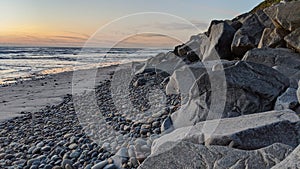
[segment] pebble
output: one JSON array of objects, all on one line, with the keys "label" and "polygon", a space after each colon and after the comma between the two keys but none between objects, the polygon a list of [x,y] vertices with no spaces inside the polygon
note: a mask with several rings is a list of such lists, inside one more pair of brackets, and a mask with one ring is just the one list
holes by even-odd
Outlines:
[{"label": "pebble", "polygon": [[107,162],[109,161],[106,160],[102,161],[94,165],[91,169],[102,169],[109,163]]},{"label": "pebble", "polygon": [[114,164],[110,164],[106,165],[103,169],[117,169],[116,165]]}]

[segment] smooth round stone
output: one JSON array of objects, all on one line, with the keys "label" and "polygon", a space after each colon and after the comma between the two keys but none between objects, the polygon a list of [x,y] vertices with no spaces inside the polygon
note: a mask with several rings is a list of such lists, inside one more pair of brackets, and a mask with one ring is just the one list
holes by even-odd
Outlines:
[{"label": "smooth round stone", "polygon": [[106,165],[103,169],[117,169],[116,165],[114,164],[110,164]]},{"label": "smooth round stone", "polygon": [[69,156],[71,158],[78,158],[80,156],[80,152],[76,151],[72,152]]},{"label": "smooth round stone", "polygon": [[143,139],[139,138],[134,141],[135,145],[141,145],[139,146],[145,145],[148,143]]},{"label": "smooth round stone", "polygon": [[45,146],[41,148],[41,151],[46,152],[51,150],[51,147],[49,146]]},{"label": "smooth round stone", "polygon": [[38,165],[33,165],[29,168],[32,169],[38,169]]},{"label": "smooth round stone", "polygon": [[121,147],[123,148],[120,148],[118,152],[115,154],[121,157],[128,157],[128,149],[125,147]]},{"label": "smooth round stone", "polygon": [[106,160],[102,161],[94,165],[91,169],[102,169],[109,163],[107,162],[109,161]]},{"label": "smooth round stone", "polygon": [[45,145],[43,141],[40,142],[35,146],[40,148],[43,147]]},{"label": "smooth round stone", "polygon": [[63,169],[63,168],[59,166],[55,166],[51,169]]},{"label": "smooth round stone", "polygon": [[71,166],[73,165],[67,164],[66,163],[65,169],[73,169],[75,168]]},{"label": "smooth round stone", "polygon": [[41,148],[39,147],[35,147],[37,148],[33,149],[32,154],[39,154],[41,150]]},{"label": "smooth round stone", "polygon": [[46,165],[42,168],[45,169],[52,169],[54,167],[50,165]]},{"label": "smooth round stone", "polygon": [[68,148],[72,150],[77,148],[78,145],[75,143],[73,143],[69,145]]},{"label": "smooth round stone", "polygon": [[93,167],[91,166],[93,165],[89,164],[87,165],[86,165],[84,169],[91,169]]},{"label": "smooth round stone", "polygon": [[64,168],[64,166],[65,168],[68,163],[71,167],[73,164],[73,162],[72,161],[68,159],[64,159],[62,162],[61,166]]}]

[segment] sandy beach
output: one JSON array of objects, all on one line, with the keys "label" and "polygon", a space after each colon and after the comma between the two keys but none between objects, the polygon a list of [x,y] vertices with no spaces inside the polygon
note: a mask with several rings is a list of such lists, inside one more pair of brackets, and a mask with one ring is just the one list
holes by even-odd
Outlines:
[{"label": "sandy beach", "polygon": [[[46,107],[57,104],[63,101],[63,97],[68,94],[72,94],[72,89],[73,71],[54,74],[48,75],[44,78],[40,79],[23,81],[23,82],[20,81],[16,83],[5,86],[0,87],[0,121],[14,117],[19,116],[23,112],[34,112]],[[107,67],[99,68],[95,79],[96,83],[108,78],[110,73],[113,72],[116,66],[109,66]],[[80,81],[87,80],[86,75],[92,71],[90,70],[76,70],[76,82],[75,83],[80,83]],[[78,77],[83,77],[81,78],[77,78]]]}]

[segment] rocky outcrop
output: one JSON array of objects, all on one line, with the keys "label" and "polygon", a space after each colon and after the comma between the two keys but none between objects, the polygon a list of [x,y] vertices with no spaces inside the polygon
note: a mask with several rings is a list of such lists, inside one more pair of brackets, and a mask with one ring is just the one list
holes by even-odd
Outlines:
[{"label": "rocky outcrop", "polygon": [[242,60],[245,61],[252,62],[265,65],[271,67],[275,69],[284,75],[290,78],[290,83],[292,87],[297,88],[297,83],[300,78],[300,54],[296,53],[291,50],[283,48],[272,49],[270,48],[263,48],[261,49],[255,49],[248,51],[245,55]]},{"label": "rocky outcrop", "polygon": [[264,12],[260,11],[257,13],[253,14],[249,14],[249,16],[244,20],[243,24],[240,29],[238,29],[234,36],[231,46],[232,53],[239,57],[242,57],[247,51],[256,47],[257,47],[260,41],[263,32],[266,27],[272,27],[272,26],[269,21],[270,20],[266,15]]},{"label": "rocky outcrop", "polygon": [[285,3],[280,3],[269,7],[265,9],[264,10],[265,13],[271,18],[274,25],[278,28],[282,28],[288,31],[293,31],[297,28],[300,27],[300,1],[295,1],[291,2]]},{"label": "rocky outcrop", "polygon": [[166,145],[162,146],[160,150],[156,152],[144,161],[139,168],[144,169],[179,168],[207,168],[216,169],[231,168],[266,169],[270,168],[274,166],[287,157],[291,153],[292,149],[291,147],[283,144],[277,143],[262,149],[255,150],[249,151],[239,150],[227,147],[219,146],[209,146],[199,145],[187,142],[180,142],[178,143],[166,143]]},{"label": "rocky outcrop", "polygon": [[234,66],[230,66],[222,70],[209,72],[202,75],[194,84],[190,91],[189,100],[180,110],[172,114],[172,118],[175,128],[192,125],[198,122],[210,119],[214,119],[239,116],[241,115],[262,112],[272,110],[277,97],[284,92],[289,85],[288,79],[277,71],[264,65],[248,62],[241,62],[236,63]]},{"label": "rocky outcrop", "polygon": [[300,128],[298,127],[296,122],[299,122],[299,118],[292,110],[282,110],[280,111],[273,111],[256,114],[248,115],[232,118],[227,118],[202,122],[200,122],[192,126],[179,128],[170,133],[164,135],[153,142],[151,151],[155,152],[159,150],[161,146],[167,142],[174,142],[185,141],[197,144],[214,145],[219,145],[232,147],[240,149],[249,150],[265,147],[277,142],[289,145],[295,148],[300,142],[300,135],[298,135],[296,131],[300,132]]}]

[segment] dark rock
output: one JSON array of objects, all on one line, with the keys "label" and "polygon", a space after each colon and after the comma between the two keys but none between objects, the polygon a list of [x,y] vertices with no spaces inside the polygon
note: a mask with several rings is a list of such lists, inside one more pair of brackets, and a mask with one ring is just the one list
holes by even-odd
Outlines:
[{"label": "dark rock", "polygon": [[225,59],[229,59],[227,60],[233,59],[233,56],[231,52],[231,43],[233,39],[234,33],[235,35],[236,30],[232,27],[225,21],[212,21],[209,28],[208,33],[208,38],[209,38],[206,45],[207,47],[205,51],[203,51],[204,53],[203,58],[199,58],[202,60],[208,60]]},{"label": "dark rock", "polygon": [[[262,15],[266,15],[261,13],[256,13],[254,14],[249,14],[249,15],[245,20],[242,27],[235,33],[231,46],[232,54],[233,52],[236,56],[241,57],[249,50],[254,48],[258,46],[260,40],[264,29],[265,27],[264,23],[261,22]],[[262,19],[265,20],[267,19]]]}]

